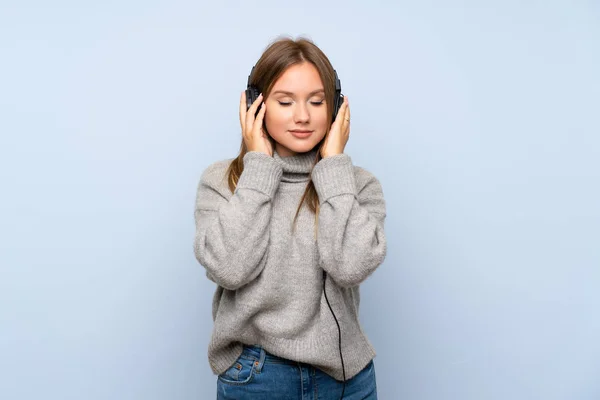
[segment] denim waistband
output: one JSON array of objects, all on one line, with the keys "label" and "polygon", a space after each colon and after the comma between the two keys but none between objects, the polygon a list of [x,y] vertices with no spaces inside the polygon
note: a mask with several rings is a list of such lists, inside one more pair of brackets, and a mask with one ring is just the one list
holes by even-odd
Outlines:
[{"label": "denim waistband", "polygon": [[293,365],[303,364],[298,362],[277,356],[266,351],[265,351],[263,347],[259,345],[250,345],[244,344],[243,348],[243,352],[254,357],[258,360],[263,360],[266,362],[272,362],[288,364]]}]

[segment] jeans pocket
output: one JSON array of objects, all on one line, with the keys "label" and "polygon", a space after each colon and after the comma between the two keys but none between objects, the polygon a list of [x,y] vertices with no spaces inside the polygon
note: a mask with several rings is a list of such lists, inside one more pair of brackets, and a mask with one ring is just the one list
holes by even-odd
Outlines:
[{"label": "jeans pocket", "polygon": [[249,383],[253,378],[255,372],[254,367],[255,360],[247,358],[242,355],[236,361],[233,365],[224,372],[217,377],[221,382],[232,385],[244,385]]}]

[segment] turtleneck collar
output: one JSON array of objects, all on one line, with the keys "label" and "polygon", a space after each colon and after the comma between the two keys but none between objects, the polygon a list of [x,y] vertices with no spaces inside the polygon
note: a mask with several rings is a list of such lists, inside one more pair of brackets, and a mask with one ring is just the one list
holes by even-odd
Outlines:
[{"label": "turtleneck collar", "polygon": [[275,150],[273,153],[273,158],[282,166],[283,172],[281,182],[307,182],[309,179],[309,175],[314,165],[318,149],[314,149],[305,153],[298,153],[295,155],[284,157],[280,156]]}]

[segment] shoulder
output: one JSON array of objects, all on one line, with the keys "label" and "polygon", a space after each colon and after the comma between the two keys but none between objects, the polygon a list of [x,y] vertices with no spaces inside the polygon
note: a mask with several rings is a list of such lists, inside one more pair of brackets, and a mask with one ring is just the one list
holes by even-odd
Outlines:
[{"label": "shoulder", "polygon": [[199,185],[203,185],[211,187],[216,189],[221,188],[228,188],[228,181],[227,172],[231,163],[234,159],[232,158],[221,160],[214,162],[204,169],[201,175]]},{"label": "shoulder", "polygon": [[374,174],[365,168],[359,166],[353,165],[354,172],[357,189],[359,192],[367,186],[380,188],[378,189],[381,190],[381,186],[380,182]]}]

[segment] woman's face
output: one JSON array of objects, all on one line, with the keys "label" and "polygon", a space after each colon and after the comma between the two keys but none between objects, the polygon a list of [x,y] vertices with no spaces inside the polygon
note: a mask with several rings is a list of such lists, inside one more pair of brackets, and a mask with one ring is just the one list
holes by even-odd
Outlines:
[{"label": "woman's face", "polygon": [[285,157],[310,151],[323,139],[327,130],[327,108],[323,83],[315,66],[308,62],[289,66],[275,83],[268,97],[265,101],[266,105],[265,120],[266,127],[271,137],[276,141],[275,149],[280,156]]}]

